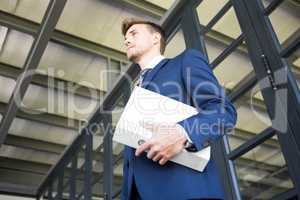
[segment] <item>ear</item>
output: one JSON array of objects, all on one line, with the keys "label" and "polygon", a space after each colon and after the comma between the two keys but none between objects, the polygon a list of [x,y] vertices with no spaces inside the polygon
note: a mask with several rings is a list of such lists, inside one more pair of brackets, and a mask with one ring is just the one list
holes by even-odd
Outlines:
[{"label": "ear", "polygon": [[153,34],[153,44],[159,44],[160,43],[161,35],[159,33],[155,32]]}]

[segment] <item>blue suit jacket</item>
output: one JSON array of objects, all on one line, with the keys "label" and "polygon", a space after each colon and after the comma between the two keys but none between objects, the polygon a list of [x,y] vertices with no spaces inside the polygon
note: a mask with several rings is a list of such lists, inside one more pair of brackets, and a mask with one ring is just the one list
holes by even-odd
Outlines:
[{"label": "blue suit jacket", "polygon": [[[179,122],[185,129],[197,149],[201,150],[206,142],[212,141],[220,138],[221,134],[236,124],[236,112],[233,106],[224,95],[224,92],[212,72],[207,61],[198,50],[188,49],[173,59],[164,59],[148,73],[143,82],[143,87],[195,107],[199,110],[198,114]],[[219,175],[214,160],[211,159],[205,169],[202,173],[196,171],[169,161],[163,166],[147,158],[145,154],[135,157],[135,150],[129,147],[125,147],[124,154],[123,182],[122,199],[127,200],[131,199],[131,192],[133,180],[143,200],[176,200],[216,198],[222,199],[224,195]],[[208,129],[209,125],[212,128]]]}]

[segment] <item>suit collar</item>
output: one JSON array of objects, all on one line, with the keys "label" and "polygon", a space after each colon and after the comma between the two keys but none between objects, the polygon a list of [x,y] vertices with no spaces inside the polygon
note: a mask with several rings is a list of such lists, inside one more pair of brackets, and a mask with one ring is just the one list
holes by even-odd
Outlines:
[{"label": "suit collar", "polygon": [[144,69],[152,69],[156,66],[164,59],[165,59],[165,57],[161,55],[158,55],[156,56],[149,61],[146,65]]},{"label": "suit collar", "polygon": [[146,88],[157,74],[162,67],[166,65],[165,64],[170,60],[168,59],[166,59],[166,58],[162,60],[149,72],[148,73],[143,81],[143,87]]}]

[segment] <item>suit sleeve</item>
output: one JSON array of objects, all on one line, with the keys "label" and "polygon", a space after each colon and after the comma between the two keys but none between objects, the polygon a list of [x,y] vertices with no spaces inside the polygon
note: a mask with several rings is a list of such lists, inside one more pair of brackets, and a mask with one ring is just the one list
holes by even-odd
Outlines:
[{"label": "suit sleeve", "polygon": [[190,100],[190,104],[197,108],[198,114],[192,116],[182,121],[178,122],[185,130],[195,146],[197,150],[201,150],[207,142],[211,142],[217,139],[234,127],[237,116],[235,108],[225,95],[225,92],[218,82],[206,60],[198,50],[189,49],[184,52],[182,62],[182,77],[185,89],[186,90]]}]

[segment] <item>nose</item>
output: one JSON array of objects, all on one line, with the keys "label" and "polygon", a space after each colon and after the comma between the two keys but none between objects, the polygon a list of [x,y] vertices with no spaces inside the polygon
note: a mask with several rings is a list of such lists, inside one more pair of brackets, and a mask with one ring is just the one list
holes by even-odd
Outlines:
[{"label": "nose", "polygon": [[128,38],[124,40],[124,43],[127,48],[130,44],[130,40],[129,42]]}]

